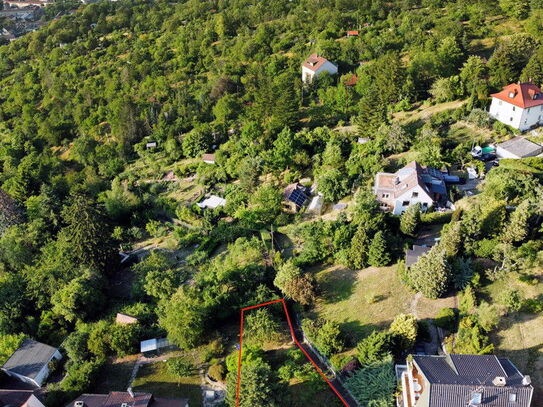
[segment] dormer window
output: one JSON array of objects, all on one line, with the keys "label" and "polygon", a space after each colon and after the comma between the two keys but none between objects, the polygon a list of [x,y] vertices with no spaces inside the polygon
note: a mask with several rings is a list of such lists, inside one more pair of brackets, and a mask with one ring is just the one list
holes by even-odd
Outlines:
[{"label": "dormer window", "polygon": [[513,92],[509,92],[509,95],[507,95],[511,98],[514,98],[515,97],[515,93]]}]

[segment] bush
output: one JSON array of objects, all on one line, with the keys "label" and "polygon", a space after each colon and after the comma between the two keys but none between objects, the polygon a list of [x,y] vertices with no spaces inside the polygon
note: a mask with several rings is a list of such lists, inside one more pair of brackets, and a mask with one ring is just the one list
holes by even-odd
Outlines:
[{"label": "bush", "polygon": [[539,313],[543,312],[543,300],[530,298],[531,299],[527,299],[522,302],[521,311],[528,313]]},{"label": "bush", "polygon": [[418,328],[417,320],[415,316],[411,314],[398,314],[394,319],[390,327],[389,331],[391,335],[393,335],[395,344],[403,350],[407,350],[413,347],[415,343],[417,338]]},{"label": "bush", "polygon": [[334,370],[338,371],[342,370],[345,365],[352,360],[352,356],[345,354],[333,354],[329,360]]},{"label": "bush", "polygon": [[224,364],[220,363],[219,363],[212,365],[208,370],[208,376],[212,379],[216,381],[224,381],[226,377],[226,370]]},{"label": "bush", "polygon": [[522,306],[523,302],[521,294],[517,289],[507,289],[501,293],[501,294],[498,298],[499,303],[505,306],[507,310],[511,312],[511,311],[516,312],[520,310]]},{"label": "bush", "polygon": [[357,357],[362,365],[368,365],[382,360],[390,355],[392,346],[392,338],[389,333],[380,331],[373,331],[369,336],[360,341],[357,347]]},{"label": "bush", "polygon": [[429,212],[425,213],[421,213],[421,219],[420,219],[422,224],[442,224],[449,223],[451,220],[453,212]]},{"label": "bush", "polygon": [[195,368],[192,364],[180,357],[175,358],[167,359],[166,366],[167,370],[172,374],[178,377],[184,377],[192,375]]},{"label": "bush", "polygon": [[498,242],[496,239],[483,239],[475,243],[474,254],[475,256],[483,258],[492,258]]},{"label": "bush", "polygon": [[435,324],[439,327],[448,331],[451,332],[455,331],[456,327],[456,314],[454,309],[450,308],[442,308],[438,313],[434,319]]},{"label": "bush", "polygon": [[343,350],[343,342],[340,337],[341,333],[339,327],[336,323],[322,319],[313,320],[309,319],[304,319],[302,322],[302,327],[306,335],[314,345],[323,355],[328,356]]}]

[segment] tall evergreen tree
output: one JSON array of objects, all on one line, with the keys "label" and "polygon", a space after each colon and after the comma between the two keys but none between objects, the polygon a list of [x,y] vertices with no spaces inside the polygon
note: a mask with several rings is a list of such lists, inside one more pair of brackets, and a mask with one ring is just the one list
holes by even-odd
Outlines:
[{"label": "tall evergreen tree", "polygon": [[401,232],[407,235],[411,236],[415,236],[420,222],[420,204],[418,203],[411,206],[401,215],[400,224],[400,228]]},{"label": "tall evergreen tree", "polygon": [[115,249],[115,245],[111,237],[111,233],[110,226],[102,212],[98,209],[90,199],[82,195],[76,195],[72,199],[70,204],[64,207],[62,214],[63,219],[67,226],[60,231],[69,243],[75,260],[84,265],[86,265],[95,270],[104,271],[108,270],[118,262],[118,256]]},{"label": "tall evergreen tree", "polygon": [[445,293],[450,277],[450,268],[446,258],[445,251],[437,244],[427,253],[420,257],[416,263],[412,265],[409,271],[409,280],[414,289],[421,292],[425,297],[434,299],[439,297]]},{"label": "tall evergreen tree", "polygon": [[368,254],[368,264],[376,267],[385,266],[389,264],[391,259],[389,254],[386,240],[382,231],[378,231],[374,236],[369,247]]}]

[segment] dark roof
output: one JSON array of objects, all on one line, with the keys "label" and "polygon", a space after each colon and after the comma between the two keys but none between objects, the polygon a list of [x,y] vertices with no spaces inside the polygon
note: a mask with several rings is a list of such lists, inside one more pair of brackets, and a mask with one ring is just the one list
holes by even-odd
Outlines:
[{"label": "dark roof", "polygon": [[296,183],[297,184],[292,184],[286,187],[284,194],[285,199],[294,203],[299,207],[303,206],[309,198],[310,193],[309,188],[303,186],[303,185]]},{"label": "dark roof", "polygon": [[0,390],[0,407],[19,407],[23,405],[29,398],[33,394],[33,390]]},{"label": "dark roof", "polygon": [[86,407],[119,407],[124,403],[128,404],[129,407],[146,407],[150,406],[155,407],[185,407],[188,403],[188,399],[174,398],[154,398],[151,393],[135,392],[133,397],[127,392],[111,392],[108,394],[83,394],[73,401],[69,403],[66,407],[74,407],[76,401],[82,401]]},{"label": "dark roof", "polygon": [[413,249],[407,249],[406,252],[406,257],[405,264],[409,267],[417,262],[420,256],[421,256],[429,251],[430,251],[431,247],[413,245]]},{"label": "dark roof", "polygon": [[[414,355],[413,359],[422,373],[430,383],[430,401],[428,407],[466,407],[474,392],[481,393],[482,397],[481,406],[504,407],[516,406],[521,407],[529,407],[534,387],[530,385],[523,385],[523,376],[508,359],[498,358],[494,355],[450,355],[440,356]],[[504,377],[506,381],[505,386],[496,386],[493,382],[496,377]],[[516,404],[509,403],[510,394],[516,394]]]},{"label": "dark roof", "polygon": [[22,376],[34,379],[36,376],[52,358],[57,349],[51,346],[30,339],[26,339],[22,344],[3,365],[3,369],[16,373]]},{"label": "dark roof", "polygon": [[498,147],[499,147],[519,157],[527,157],[534,156],[539,154],[543,151],[543,147],[537,144],[532,142],[525,138],[520,136],[514,138],[499,144]]}]

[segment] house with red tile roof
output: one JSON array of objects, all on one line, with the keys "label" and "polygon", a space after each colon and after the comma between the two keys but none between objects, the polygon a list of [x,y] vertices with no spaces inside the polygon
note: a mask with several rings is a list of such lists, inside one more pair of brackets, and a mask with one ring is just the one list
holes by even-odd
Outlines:
[{"label": "house with red tile roof", "polygon": [[338,71],[338,67],[334,64],[329,61],[325,58],[316,54],[312,54],[303,62],[302,67],[302,80],[306,83],[311,83],[313,79],[322,73],[327,72],[331,75],[335,75]]},{"label": "house with red tile roof", "polygon": [[505,86],[500,92],[491,94],[492,100],[489,112],[490,116],[499,121],[521,131],[525,131],[543,124],[543,93],[539,87],[529,82],[523,83],[516,83]]}]

